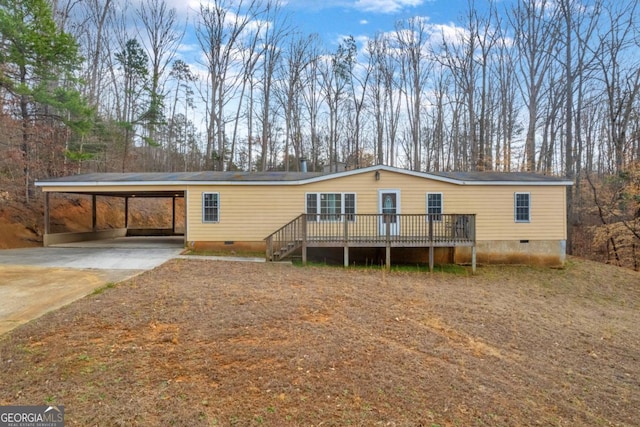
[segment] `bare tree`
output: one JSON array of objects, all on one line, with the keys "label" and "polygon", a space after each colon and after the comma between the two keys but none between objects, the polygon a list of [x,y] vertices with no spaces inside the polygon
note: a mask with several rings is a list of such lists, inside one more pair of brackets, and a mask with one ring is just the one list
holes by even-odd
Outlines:
[{"label": "bare tree", "polygon": [[215,0],[206,4],[201,4],[199,18],[197,25],[196,34],[205,57],[208,74],[207,89],[205,93],[208,111],[207,124],[206,163],[208,168],[223,170],[226,152],[225,117],[225,108],[233,99],[238,87],[238,83],[244,76],[241,70],[243,65],[238,52],[242,45],[242,38],[249,29],[250,25],[259,14],[259,4],[256,0],[248,1]]},{"label": "bare tree", "polygon": [[312,63],[313,59],[310,55],[312,45],[315,39],[311,36],[295,36],[289,40],[288,48],[283,52],[284,57],[279,72],[279,86],[277,95],[284,111],[285,129],[284,163],[285,171],[288,171],[291,166],[289,158],[290,149],[293,149],[296,161],[295,170],[299,170],[299,160],[305,156],[302,140],[302,118],[301,93],[305,90],[304,83],[304,73],[308,66]]},{"label": "bare tree", "polygon": [[368,92],[375,123],[375,146],[376,160],[377,164],[384,164],[385,157],[384,154],[384,124],[383,115],[385,102],[384,97],[384,76],[382,64],[384,63],[384,58],[388,53],[387,42],[383,35],[378,34],[373,38],[368,41],[365,51],[367,55],[368,61],[367,67],[371,76],[372,81]]},{"label": "bare tree", "polygon": [[169,9],[165,0],[144,0],[136,11],[137,15],[141,22],[144,35],[141,39],[151,63],[150,91],[150,100],[147,115],[147,133],[145,140],[149,146],[154,147],[159,145],[156,134],[158,125],[160,124],[164,114],[164,101],[166,94],[164,87],[164,81],[167,67],[173,62],[179,45],[185,32],[177,28],[177,20],[175,8]]},{"label": "bare tree", "polygon": [[421,118],[423,97],[431,65],[427,58],[427,48],[426,44],[429,34],[425,18],[415,17],[399,23],[396,27],[396,32],[400,61],[402,88],[405,99],[411,138],[411,151],[413,155],[411,161],[411,168],[417,171],[421,170]]},{"label": "bare tree", "polygon": [[371,66],[365,66],[360,67],[356,66],[351,69],[351,73],[350,77],[351,81],[349,86],[353,112],[353,125],[351,129],[353,145],[347,150],[350,152],[348,156],[353,159],[352,167],[359,168],[362,166],[363,156],[363,149],[361,139],[363,131],[363,116],[366,96],[369,82],[372,72]]},{"label": "bare tree", "polygon": [[83,75],[85,83],[83,87],[90,105],[98,107],[102,91],[106,85],[102,77],[105,73],[105,67],[108,62],[106,58],[110,50],[104,46],[109,43],[108,26],[109,13],[113,14],[114,0],[88,0],[79,4],[80,8],[76,8],[74,28],[76,37],[80,44],[85,60]]},{"label": "bare tree", "polygon": [[287,36],[289,30],[286,23],[279,20],[281,11],[278,2],[267,2],[264,18],[269,22],[262,29],[260,33],[261,35],[262,48],[259,55],[261,63],[262,76],[261,77],[262,88],[261,95],[261,122],[262,126],[261,133],[261,170],[267,170],[268,166],[269,150],[269,143],[273,137],[272,132],[272,125],[274,121],[272,117],[272,100],[273,80],[276,69],[281,57],[281,48],[280,44]]},{"label": "bare tree", "polygon": [[635,104],[640,90],[640,62],[637,55],[629,54],[629,49],[635,42],[637,47],[637,29],[638,23],[635,19],[638,6],[637,0],[626,3],[611,2],[606,8],[605,14],[609,19],[609,26],[606,32],[600,35],[600,40],[597,59],[604,88],[607,111],[608,138],[612,143],[615,172],[621,171],[625,165],[625,147],[627,140],[627,133],[636,108]]},{"label": "bare tree", "polygon": [[321,57],[319,45],[315,36],[309,47],[309,62],[302,72],[302,79],[305,90],[301,92],[305,109],[306,109],[309,122],[310,136],[310,141],[311,169],[315,171],[320,161],[319,115],[320,115],[322,93],[320,82],[320,71]]},{"label": "bare tree", "polygon": [[514,50],[504,34],[498,38],[496,59],[494,63],[495,80],[497,81],[498,87],[498,133],[499,140],[496,145],[495,165],[494,166],[496,170],[510,172],[512,159],[511,160],[512,143],[517,135],[518,124],[517,119],[519,107],[517,103],[517,95],[515,63],[515,54]]},{"label": "bare tree", "polygon": [[515,35],[514,40],[518,50],[518,72],[521,77],[518,81],[520,90],[527,113],[528,120],[525,144],[525,169],[532,172],[536,170],[536,132],[538,125],[538,111],[543,95],[543,91],[547,74],[551,67],[556,49],[557,35],[553,24],[557,19],[557,13],[551,6],[549,0],[517,0],[517,5],[511,9],[509,16],[511,25]]},{"label": "bare tree", "polygon": [[478,48],[479,31],[478,27],[479,23],[473,10],[467,10],[466,28],[459,29],[452,38],[442,32],[441,51],[433,57],[447,68],[452,77],[455,88],[455,101],[456,105],[453,116],[455,125],[454,140],[455,159],[459,159],[457,168],[477,168],[479,164],[480,153],[478,141],[478,126],[477,99],[478,75],[476,56]]},{"label": "bare tree", "polygon": [[397,73],[399,68],[399,63],[393,47],[394,43],[389,36],[382,34],[377,34],[374,39],[369,40],[366,50],[368,61],[367,68],[370,75],[369,93],[370,105],[369,111],[373,113],[375,125],[375,156],[377,164],[384,164],[395,165],[396,159],[396,137],[399,124],[402,101]]},{"label": "bare tree", "polygon": [[[259,57],[258,44],[260,40],[260,30],[258,29],[245,36],[243,46],[239,53],[241,57],[243,77],[241,83],[241,87],[238,99],[232,134],[227,166],[227,171],[236,167],[235,161],[236,147],[238,140],[239,128],[242,115],[242,109],[246,109],[247,123],[247,130],[246,134],[247,142],[247,168],[250,172],[253,168],[253,117],[254,107],[253,96],[255,87],[258,83],[254,77],[256,67]],[[249,89],[248,101],[245,101],[247,86]]]},{"label": "bare tree", "polygon": [[356,47],[354,37],[346,37],[338,47],[337,51],[327,60],[322,62],[320,69],[322,91],[329,111],[329,139],[328,143],[329,155],[329,163],[334,171],[337,171],[338,155],[338,139],[339,115],[340,107],[348,87],[355,59]]}]

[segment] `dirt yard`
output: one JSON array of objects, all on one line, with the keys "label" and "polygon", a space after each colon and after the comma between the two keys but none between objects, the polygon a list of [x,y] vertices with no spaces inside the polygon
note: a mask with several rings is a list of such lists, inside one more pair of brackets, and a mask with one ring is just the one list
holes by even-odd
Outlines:
[{"label": "dirt yard", "polygon": [[481,267],[476,277],[463,273],[426,273],[187,260],[174,260],[154,270],[94,294],[0,337],[0,404],[64,404],[68,426],[218,426],[514,426],[519,425],[588,426],[637,426],[640,415],[640,273],[573,258],[563,270],[521,267]]}]

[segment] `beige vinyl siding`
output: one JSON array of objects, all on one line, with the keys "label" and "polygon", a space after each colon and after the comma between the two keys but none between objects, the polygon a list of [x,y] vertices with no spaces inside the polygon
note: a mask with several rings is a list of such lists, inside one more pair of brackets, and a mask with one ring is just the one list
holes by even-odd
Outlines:
[{"label": "beige vinyl siding", "polygon": [[[378,190],[400,190],[400,213],[426,214],[426,192],[443,192],[443,213],[477,214],[477,240],[566,240],[565,220],[565,186],[496,186],[458,185],[382,170],[380,180],[376,181],[374,172],[358,174],[301,185],[282,184],[278,185],[192,185],[188,187],[188,241],[260,241],[279,228],[305,211],[306,193],[356,193],[356,214],[378,213]],[[220,222],[215,224],[202,223],[202,192],[220,192]],[[517,191],[531,193],[531,221],[527,223],[516,223],[514,215],[514,195]]]},{"label": "beige vinyl siding", "polygon": [[[261,186],[241,186],[189,186],[188,195],[189,204],[187,212],[187,220],[189,224],[188,241],[220,241],[251,242],[260,241],[277,229],[304,212],[304,194],[299,187]],[[218,192],[220,196],[220,210],[218,223],[202,223],[202,192]]]}]

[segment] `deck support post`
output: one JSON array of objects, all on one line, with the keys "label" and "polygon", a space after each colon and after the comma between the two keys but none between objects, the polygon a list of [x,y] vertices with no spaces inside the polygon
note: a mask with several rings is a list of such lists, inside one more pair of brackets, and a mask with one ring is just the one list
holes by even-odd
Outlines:
[{"label": "deck support post", "polygon": [[303,242],[302,249],[302,263],[303,265],[307,265],[307,246],[306,242]]},{"label": "deck support post", "polygon": [[92,231],[97,231],[97,197],[94,193],[94,195],[92,195]]},{"label": "deck support post", "polygon": [[301,249],[302,255],[302,263],[303,265],[307,265],[307,225],[308,227],[307,220],[307,215],[303,214],[302,216],[302,220],[301,224],[302,228],[301,232],[302,238],[302,245]]},{"label": "deck support post", "polygon": [[475,243],[472,247],[472,271],[475,275],[476,271],[476,248]]},{"label": "deck support post", "polygon": [[343,237],[344,247],[343,249],[344,253],[343,257],[344,261],[344,267],[348,267],[349,265],[349,246],[348,242],[349,240],[347,215],[342,215],[343,221]]},{"label": "deck support post", "polygon": [[270,236],[267,238],[266,245],[266,252],[265,257],[266,255],[266,261],[269,262],[274,261],[273,256],[273,238],[274,237]]},{"label": "deck support post", "polygon": [[387,270],[390,270],[391,264],[391,250],[390,245],[387,245],[386,248],[386,260],[385,265]]},{"label": "deck support post", "polygon": [[385,215],[386,235],[386,269],[390,271],[391,265],[391,248],[390,229],[391,217],[390,213]]},{"label": "deck support post", "polygon": [[429,242],[430,246],[429,247],[429,269],[430,273],[433,273],[434,267],[434,247],[433,224],[433,215],[429,215],[428,218],[428,224]]},{"label": "deck support post", "polygon": [[434,246],[432,245],[430,245],[429,250],[429,269],[430,273],[433,273],[434,267]]}]

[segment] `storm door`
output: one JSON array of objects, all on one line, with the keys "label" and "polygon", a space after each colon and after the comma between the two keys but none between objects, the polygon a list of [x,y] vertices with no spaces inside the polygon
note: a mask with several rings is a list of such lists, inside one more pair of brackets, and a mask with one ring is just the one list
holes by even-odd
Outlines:
[{"label": "storm door", "polygon": [[399,206],[400,200],[400,190],[379,190],[379,211],[380,215],[379,230],[380,235],[387,235],[387,228],[389,235],[397,235],[399,231],[399,223],[400,219],[398,215],[400,212]]}]

